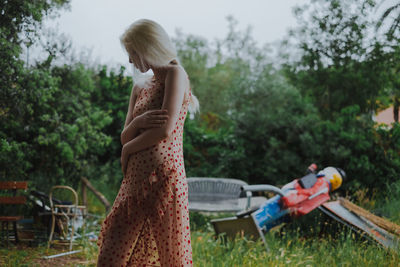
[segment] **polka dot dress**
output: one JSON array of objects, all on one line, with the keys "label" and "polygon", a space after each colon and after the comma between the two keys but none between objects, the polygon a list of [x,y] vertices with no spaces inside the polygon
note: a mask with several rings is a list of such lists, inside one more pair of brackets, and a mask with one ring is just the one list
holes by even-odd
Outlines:
[{"label": "polka dot dress", "polygon": [[[189,222],[188,199],[188,189],[184,164],[182,139],[184,122],[186,117],[191,89],[185,96],[175,128],[170,136],[151,147],[133,154],[129,158],[126,173],[111,210],[103,222],[97,243],[99,250],[97,266],[116,266],[120,267],[131,266],[192,266],[192,252]],[[142,89],[137,97],[133,112],[134,117],[152,109],[161,109],[164,95],[164,84],[157,81],[149,88]]]}]

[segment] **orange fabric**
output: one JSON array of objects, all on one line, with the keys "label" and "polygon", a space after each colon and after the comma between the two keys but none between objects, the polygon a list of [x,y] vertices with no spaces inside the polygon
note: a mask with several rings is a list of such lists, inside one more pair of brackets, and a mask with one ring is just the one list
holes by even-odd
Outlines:
[{"label": "orange fabric", "polygon": [[[188,189],[184,164],[183,151],[183,129],[188,107],[190,94],[184,100],[173,134],[151,147],[133,154],[129,158],[126,173],[112,208],[103,223],[97,243],[99,247],[98,266],[192,266],[192,252],[189,221],[188,198]],[[134,117],[150,109],[160,109],[162,105],[164,90],[163,84],[156,82],[152,87],[142,90],[138,96],[133,111]]]}]

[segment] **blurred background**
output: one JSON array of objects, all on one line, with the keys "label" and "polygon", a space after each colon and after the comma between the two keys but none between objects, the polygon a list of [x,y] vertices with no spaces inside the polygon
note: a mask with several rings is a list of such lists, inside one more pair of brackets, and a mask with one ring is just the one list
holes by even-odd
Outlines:
[{"label": "blurred background", "polygon": [[[0,181],[29,181],[29,189],[49,192],[52,185],[67,184],[81,192],[81,182],[84,177],[113,204],[123,177],[120,166],[120,136],[127,111],[132,82],[128,57],[119,41],[120,34],[136,19],[145,18],[157,21],[166,29],[177,49],[180,60],[190,77],[192,90],[200,101],[200,113],[187,115],[184,132],[184,157],[187,177],[225,177],[241,179],[250,184],[270,184],[281,186],[302,175],[312,162],[320,168],[335,166],[344,169],[348,178],[337,192],[342,195],[352,195],[367,207],[374,208],[376,199],[384,215],[399,223],[400,187],[400,127],[399,122],[400,86],[400,2],[396,0],[376,1],[372,0],[230,1],[188,1],[172,0],[168,1],[42,0],[33,1],[3,0],[0,4]],[[88,194],[89,212],[104,217],[106,209],[93,194]]]},{"label": "blurred background", "polygon": [[[282,185],[303,174],[307,166],[314,161],[319,167],[336,166],[346,170],[349,179],[340,190],[346,192],[384,190],[399,182],[400,162],[400,129],[398,121],[400,95],[399,2],[363,0],[329,1],[202,1],[89,1],[43,0],[31,2],[22,1],[1,1],[0,144],[0,180],[28,180],[30,188],[47,192],[54,184],[68,184],[77,189],[83,176],[112,202],[123,178],[120,168],[120,135],[127,110],[132,81],[128,58],[119,41],[119,36],[136,19],[147,18],[155,20],[165,27],[176,47],[181,61],[190,76],[193,91],[200,101],[200,114],[190,114],[185,122],[184,152],[187,177],[228,177],[242,179],[250,184],[265,183]],[[93,196],[91,211],[103,213],[104,209]]]}]

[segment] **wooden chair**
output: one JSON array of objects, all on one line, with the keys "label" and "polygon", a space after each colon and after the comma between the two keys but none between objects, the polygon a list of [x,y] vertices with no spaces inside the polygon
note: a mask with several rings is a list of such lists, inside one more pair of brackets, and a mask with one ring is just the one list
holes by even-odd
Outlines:
[{"label": "wooden chair", "polygon": [[[7,193],[11,191],[13,196],[0,196],[0,205],[22,205],[26,203],[26,196],[17,196],[17,189],[27,190],[27,181],[2,181],[0,184],[0,190],[7,190]],[[18,243],[19,241],[17,230],[17,222],[25,217],[22,215],[7,215],[0,214],[0,220],[2,224],[1,232],[3,239],[6,234],[6,241],[7,247],[9,242],[9,237],[8,224],[12,222],[13,224],[13,228],[15,243]]]},{"label": "wooden chair", "polygon": [[[69,186],[57,185],[51,188],[49,195],[49,199],[52,217],[51,231],[48,243],[48,249],[51,244],[68,245],[71,252],[74,241],[75,225],[79,213],[82,215],[86,214],[86,206],[82,205],[78,205],[78,196],[75,190]],[[70,202],[72,204],[53,204],[53,193],[55,189],[63,189],[72,192],[73,198]],[[53,240],[55,227],[56,223],[61,231],[60,240]]]}]

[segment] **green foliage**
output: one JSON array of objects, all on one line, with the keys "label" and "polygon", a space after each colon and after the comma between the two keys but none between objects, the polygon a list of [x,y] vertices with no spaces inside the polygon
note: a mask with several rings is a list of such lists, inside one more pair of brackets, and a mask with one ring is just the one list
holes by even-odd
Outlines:
[{"label": "green foliage", "polygon": [[234,161],[242,156],[242,148],[235,139],[230,128],[226,129],[221,127],[216,130],[211,130],[198,125],[196,121],[194,120],[187,119],[185,123],[184,134],[183,133],[184,142],[185,167],[187,177],[230,177],[232,174],[231,168]]},{"label": "green foliage", "polygon": [[108,70],[106,66],[102,66],[95,74],[93,78],[95,83],[95,89],[91,97],[91,104],[106,112],[113,120],[102,129],[102,133],[110,137],[111,141],[106,151],[99,153],[96,165],[88,171],[88,177],[96,188],[105,194],[109,200],[114,200],[123,177],[120,165],[121,147],[120,135],[123,129],[124,123],[128,108],[130,94],[132,87],[132,78],[124,76],[124,68],[122,67],[118,70]]},{"label": "green foliage", "polygon": [[[223,177],[239,178],[251,183],[267,183],[282,185],[302,175],[309,164],[315,161],[320,167],[335,166],[345,169],[349,177],[342,188],[355,190],[364,186],[384,187],[387,181],[398,180],[400,141],[398,123],[388,129],[374,125],[369,112],[390,103],[392,97],[397,95],[398,49],[385,50],[383,45],[374,38],[368,39],[366,34],[372,24],[367,16],[374,4],[369,2],[362,6],[358,0],[350,2],[336,1],[329,2],[313,1],[309,9],[297,10],[298,16],[314,10],[311,20],[299,19],[300,26],[294,36],[299,37],[300,61],[287,61],[283,68],[274,66],[267,47],[260,48],[251,36],[251,28],[241,31],[237,30],[237,21],[228,16],[229,30],[227,36],[212,43],[200,37],[181,34],[174,39],[181,62],[189,74],[193,91],[200,101],[200,114],[186,120],[183,134],[186,176]],[[80,177],[85,176],[110,200],[114,199],[122,178],[120,167],[120,134],[124,124],[133,80],[124,75],[124,68],[112,69],[105,66],[88,67],[78,63],[53,67],[52,62],[60,54],[50,49],[48,59],[26,68],[20,59],[21,43],[2,34],[0,40],[4,45],[2,61],[9,60],[11,68],[5,67],[2,73],[0,118],[2,125],[0,132],[0,179],[28,179],[33,182],[30,187],[46,191],[53,184],[67,184],[77,187]],[[30,29],[36,29],[35,22],[28,19]],[[15,32],[24,30],[16,27]],[[354,7],[362,7],[358,12]]]},{"label": "green foliage", "polygon": [[324,138],[320,150],[328,152],[321,155],[320,159],[323,164],[335,164],[347,171],[350,182],[344,187],[350,189],[355,190],[360,187],[371,187],[382,188],[385,182],[397,180],[400,169],[399,153],[400,149],[398,139],[399,125],[395,123],[389,131],[385,126],[375,127],[370,118],[360,114],[360,109],[356,106],[343,109],[340,115],[335,122],[330,121],[326,121],[317,128],[319,135]]},{"label": "green foliage", "polygon": [[[400,3],[395,3],[388,7],[381,15],[376,26],[377,29],[381,28],[381,27],[386,24],[384,23],[390,20],[389,28],[386,30],[385,34],[389,40],[398,39],[400,36],[399,25],[400,27]],[[380,2],[383,4],[384,0]],[[395,16],[390,16],[390,15],[394,15]],[[398,11],[397,13],[396,15],[396,11]]]},{"label": "green foliage", "polygon": [[0,4],[1,17],[0,24],[0,80],[0,113],[7,112],[18,112],[18,105],[20,98],[25,96],[24,88],[20,87],[21,78],[24,74],[23,62],[20,58],[22,50],[22,44],[29,46],[36,42],[35,37],[37,38],[37,31],[44,17],[50,13],[54,14],[59,9],[67,7],[69,0],[44,0],[30,1],[16,0],[14,1],[2,1]]},{"label": "green foliage", "polygon": [[330,119],[343,108],[350,105],[358,105],[362,112],[373,112],[377,107],[375,101],[387,84],[385,56],[385,52],[379,36],[371,37],[369,34],[373,27],[372,14],[374,5],[373,1],[354,0],[350,1],[324,1],[313,1],[313,5],[306,5],[295,10],[299,25],[291,34],[287,42],[300,50],[300,58],[292,60],[289,56],[290,46],[285,46],[284,54],[286,61],[284,68],[292,84],[299,88],[303,95],[311,98],[323,117]]},{"label": "green foliage", "polygon": [[[9,160],[1,161],[1,179],[14,180],[28,179],[33,182],[30,187],[40,186],[40,190],[48,190],[48,187],[57,183],[67,183],[76,186],[80,179],[90,165],[96,162],[94,156],[104,153],[111,140],[109,136],[102,132],[103,128],[112,122],[111,117],[99,108],[91,104],[90,99],[94,88],[94,84],[91,73],[80,65],[74,66],[56,67],[50,70],[32,68],[26,70],[24,77],[19,84],[26,94],[14,108],[18,108],[21,112],[17,113],[6,112],[2,117],[6,122],[0,132],[2,144],[7,150],[2,150],[2,157]],[[18,155],[15,150],[20,150],[23,155]],[[16,163],[23,168],[16,168]]]},{"label": "green foliage", "polygon": [[[223,177],[232,177],[245,180],[250,183],[268,183],[281,185],[302,175],[309,164],[315,162],[321,168],[329,166],[341,167],[347,172],[349,180],[345,182],[342,189],[356,190],[364,186],[382,187],[386,181],[398,179],[396,175],[399,171],[398,157],[400,148],[397,143],[397,123],[390,129],[374,126],[370,114],[365,112],[366,103],[372,103],[374,98],[369,95],[363,96],[363,100],[352,96],[354,90],[364,90],[367,83],[371,84],[369,67],[373,68],[372,63],[362,70],[355,70],[367,62],[360,60],[366,52],[357,51],[357,66],[351,66],[353,58],[341,59],[344,54],[353,52],[343,49],[337,51],[334,57],[342,71],[336,73],[333,66],[328,66],[323,70],[312,73],[308,71],[294,73],[296,79],[306,78],[295,84],[292,79],[285,80],[286,70],[282,71],[273,67],[268,59],[268,55],[257,47],[249,37],[248,42],[242,37],[247,35],[236,31],[231,20],[231,31],[225,41],[217,41],[218,45],[214,48],[201,38],[188,36],[186,40],[180,39],[178,45],[186,69],[193,70],[191,78],[195,94],[199,97],[202,113],[194,120],[185,121],[184,144],[185,164],[188,176]],[[302,88],[309,88],[307,81],[317,78],[313,83],[323,87],[325,82],[336,81],[335,94],[344,98],[342,84],[351,84],[352,91],[347,92],[346,103],[334,99],[335,110],[327,116],[315,100],[316,93],[309,96]],[[351,37],[349,48],[357,50],[357,42],[363,38],[361,32],[356,39],[354,36],[340,36],[344,41]],[[338,2],[330,8],[335,12],[344,12],[343,5]],[[334,76],[327,81],[322,73],[325,70]],[[352,17],[353,24],[362,23],[363,19],[358,17]],[[229,48],[245,47],[244,52],[237,53]],[[358,102],[363,101],[364,109],[358,105],[350,105],[353,101]],[[391,78],[378,68],[380,77]],[[378,64],[383,64],[389,55],[385,55]],[[209,85],[214,78],[219,87]],[[228,99],[228,103],[214,101],[214,97],[219,100]],[[328,30],[323,27],[318,33],[323,34]],[[247,49],[260,53],[246,53]],[[364,32],[364,28],[355,30]],[[327,19],[334,17],[331,13]],[[350,71],[349,67],[356,69]]]},{"label": "green foliage", "polygon": [[388,182],[384,190],[380,191],[378,202],[374,211],[379,215],[389,219],[398,224],[400,224],[400,213],[398,212],[398,208],[400,205],[400,181],[398,180],[396,181]]},{"label": "green foliage", "polygon": [[256,82],[252,91],[244,92],[237,98],[238,109],[231,115],[236,124],[234,135],[236,140],[240,140],[244,153],[239,161],[234,164],[237,173],[242,177],[246,177],[249,183],[265,183],[280,184],[303,173],[308,164],[317,160],[318,151],[310,148],[314,138],[312,133],[314,124],[319,118],[315,108],[302,97],[296,89],[292,87],[282,78],[280,74],[274,72],[270,67],[265,69]]}]

